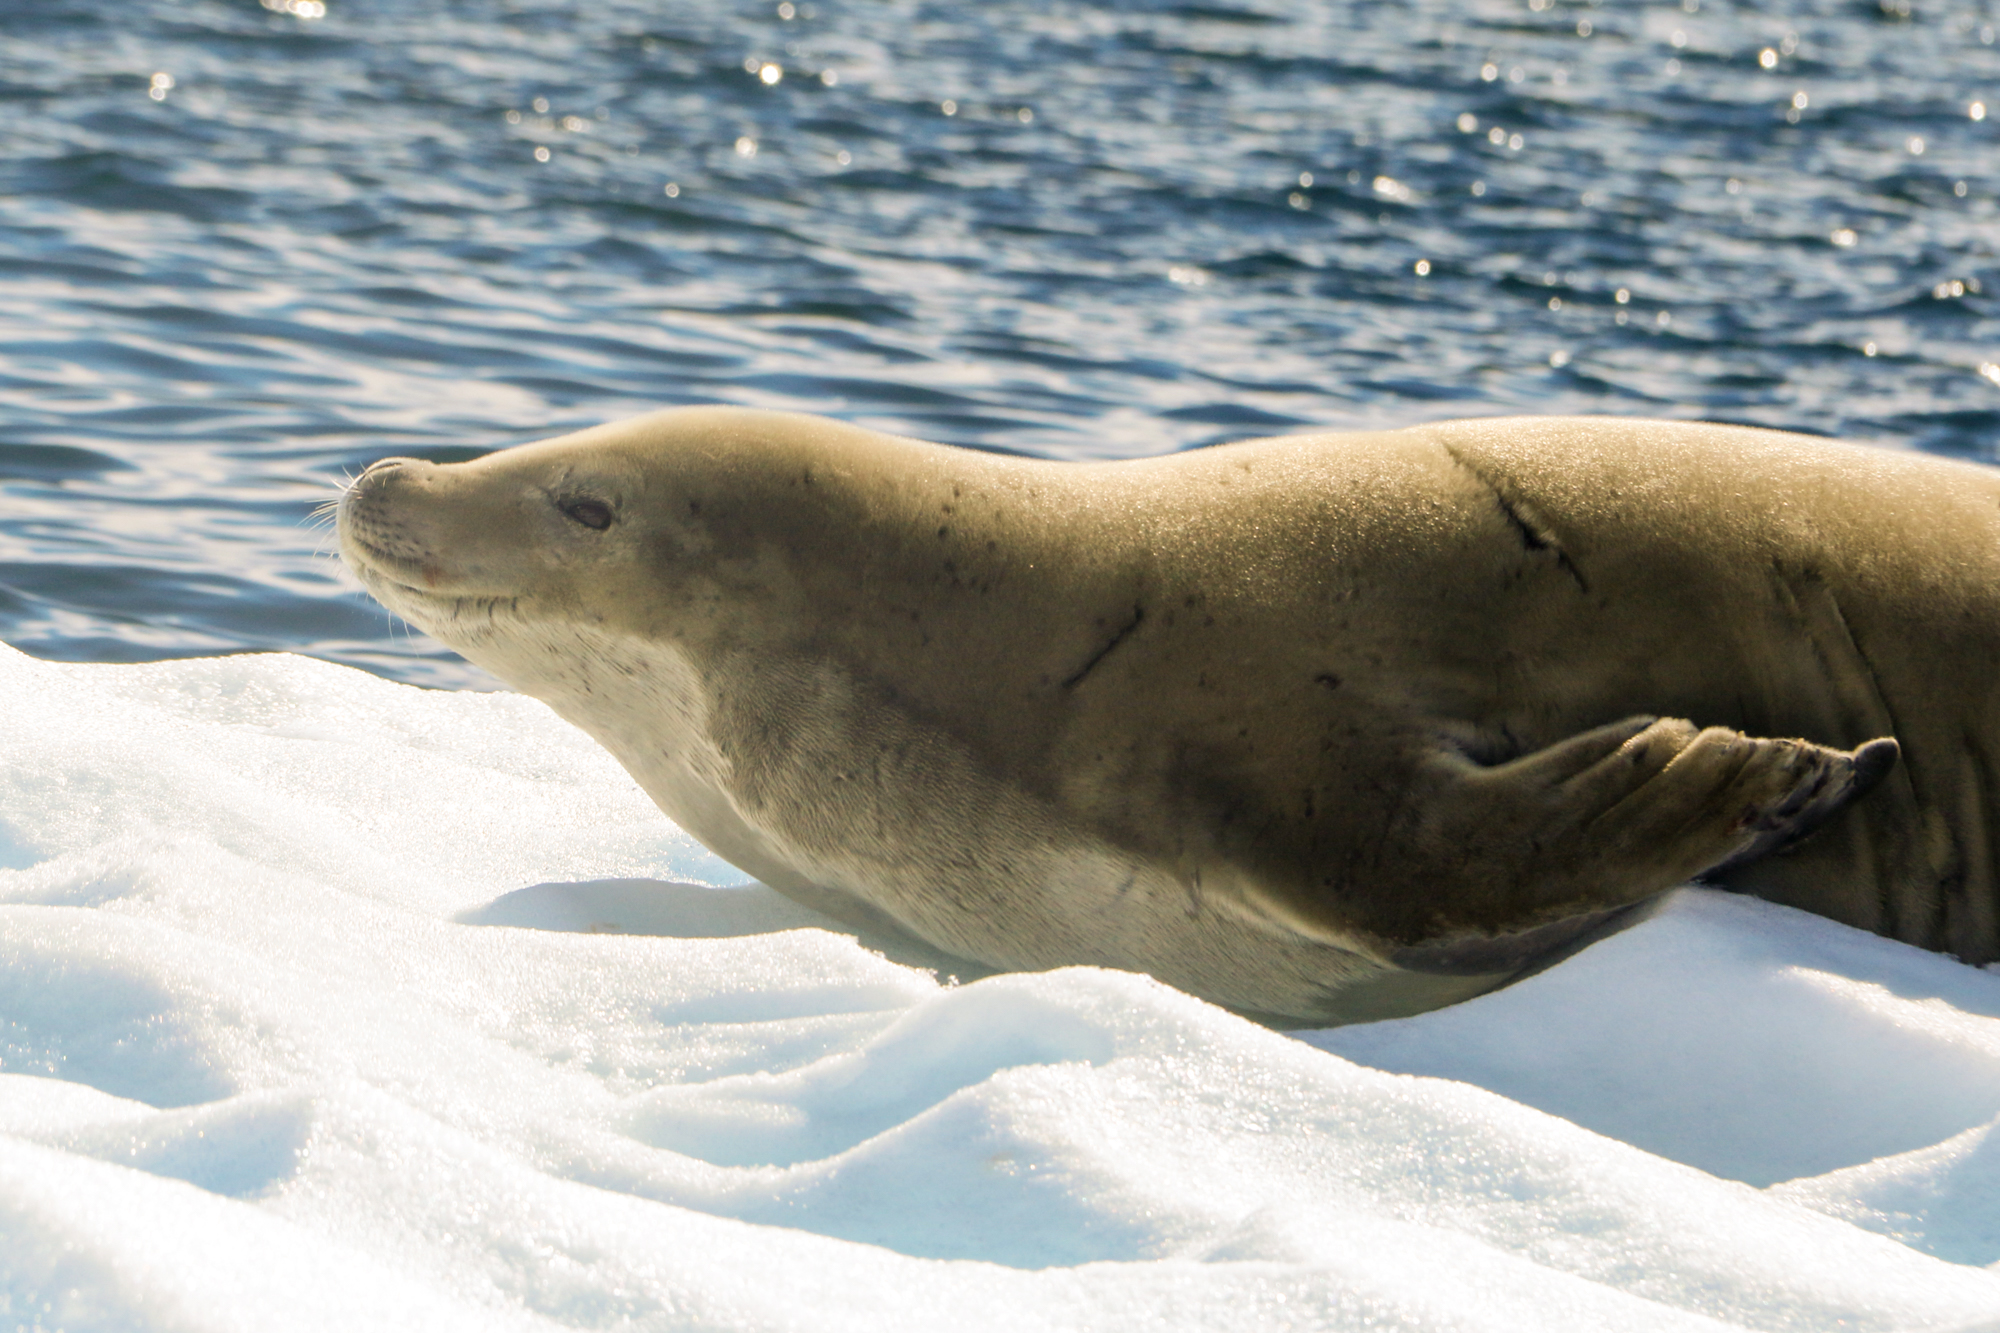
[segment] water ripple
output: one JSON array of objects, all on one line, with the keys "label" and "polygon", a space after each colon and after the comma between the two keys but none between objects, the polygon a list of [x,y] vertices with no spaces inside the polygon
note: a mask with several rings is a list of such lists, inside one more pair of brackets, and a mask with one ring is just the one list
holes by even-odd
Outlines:
[{"label": "water ripple", "polygon": [[14,136],[0,170],[0,491],[0,632],[47,656],[128,658],[265,647],[301,648],[429,684],[477,677],[397,627],[338,578],[305,515],[342,475],[388,452],[452,459],[665,403],[723,401],[818,411],[980,447],[1076,458],[1135,456],[1310,425],[1383,426],[1478,412],[1615,411],[1760,422],[1988,459],[2000,457],[1995,204],[2000,63],[1991,14],[1968,5],[1893,9],[1822,0],[1774,11],[1707,0],[1625,9],[1555,0],[1052,4],[853,3],[696,5],[689,0],[472,0],[436,8],[341,0],[307,21],[240,0],[52,1],[0,8],[0,93]]}]

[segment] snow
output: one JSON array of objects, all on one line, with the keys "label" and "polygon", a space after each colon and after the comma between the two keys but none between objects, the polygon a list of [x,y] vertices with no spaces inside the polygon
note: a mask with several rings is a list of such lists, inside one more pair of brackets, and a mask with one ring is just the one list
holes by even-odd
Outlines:
[{"label": "snow", "polygon": [[2000,977],[1756,901],[1683,889],[1644,922],[1509,990],[1420,1018],[1298,1035],[1268,1031],[1138,976],[1086,969],[962,981],[881,953],[741,877],[666,823],[609,758],[534,702],[514,695],[426,692],[296,656],[251,656],[134,666],[46,664],[0,649],[0,1327],[78,1330],[708,1328],[2000,1329],[2000,1003]]}]

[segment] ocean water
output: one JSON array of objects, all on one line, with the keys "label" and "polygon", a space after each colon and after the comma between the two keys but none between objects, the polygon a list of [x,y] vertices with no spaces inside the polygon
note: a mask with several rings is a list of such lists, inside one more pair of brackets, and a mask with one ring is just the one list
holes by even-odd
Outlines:
[{"label": "ocean water", "polygon": [[1747,421],[1982,459],[2000,457],[1999,5],[1958,0],[1776,4],[1246,0],[1025,3],[432,0],[0,0],[0,527],[0,639],[51,659],[135,660],[284,647],[428,685],[481,684],[478,673],[395,623],[343,579],[311,514],[348,472],[391,452],[451,460],[669,403],[726,402],[816,411],[938,440],[1064,458],[1134,457],[1260,434],[1514,412],[1602,412]]}]

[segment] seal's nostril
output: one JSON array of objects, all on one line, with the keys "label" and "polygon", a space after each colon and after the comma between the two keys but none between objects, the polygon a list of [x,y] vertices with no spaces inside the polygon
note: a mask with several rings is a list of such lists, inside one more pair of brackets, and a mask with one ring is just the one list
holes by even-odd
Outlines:
[{"label": "seal's nostril", "polygon": [[418,461],[413,459],[402,457],[389,457],[368,464],[357,477],[357,482],[380,473],[398,469]]}]

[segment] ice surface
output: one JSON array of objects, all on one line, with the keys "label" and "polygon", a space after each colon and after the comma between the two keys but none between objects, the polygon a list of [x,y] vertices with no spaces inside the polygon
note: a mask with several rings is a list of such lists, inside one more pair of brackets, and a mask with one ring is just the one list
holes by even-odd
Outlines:
[{"label": "ice surface", "polygon": [[607,756],[529,699],[420,691],[297,657],[259,656],[135,666],[48,665],[0,649],[0,1293],[0,1329],[951,1328],[2000,1329],[2000,1062],[2000,977],[1760,903],[1683,890],[1645,922],[1510,990],[1416,1019],[1299,1035],[1267,1031],[1140,977],[1086,969],[958,982],[880,955],[827,921],[740,878],[666,823]]}]

